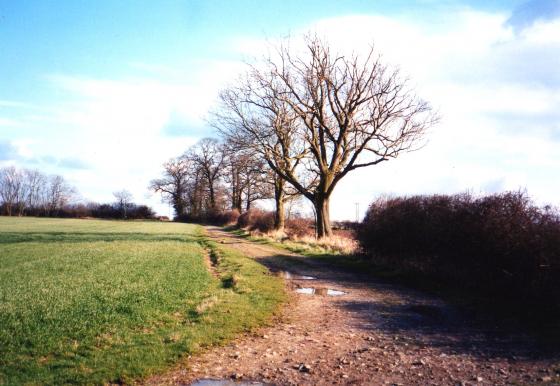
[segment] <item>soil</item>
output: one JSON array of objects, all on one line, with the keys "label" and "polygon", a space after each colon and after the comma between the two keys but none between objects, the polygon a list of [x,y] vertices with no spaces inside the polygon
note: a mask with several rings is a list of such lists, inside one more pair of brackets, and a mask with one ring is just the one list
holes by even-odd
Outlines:
[{"label": "soil", "polygon": [[[426,294],[333,268],[328,265],[267,246],[254,243],[213,227],[207,227],[208,233],[215,240],[241,251],[266,265],[272,272],[286,276],[283,272],[289,271],[286,285],[291,294],[291,300],[273,325],[243,336],[226,346],[214,348],[190,358],[170,372],[145,380],[148,385],[188,385],[200,379],[223,379],[238,382],[259,382],[276,385],[479,385],[560,384],[560,359],[557,354],[545,352],[530,335],[508,332],[474,319],[452,305]],[[295,290],[304,287],[315,288],[314,294],[298,294]],[[347,293],[340,296],[326,296],[326,288]],[[315,281],[300,276],[313,276]]]}]

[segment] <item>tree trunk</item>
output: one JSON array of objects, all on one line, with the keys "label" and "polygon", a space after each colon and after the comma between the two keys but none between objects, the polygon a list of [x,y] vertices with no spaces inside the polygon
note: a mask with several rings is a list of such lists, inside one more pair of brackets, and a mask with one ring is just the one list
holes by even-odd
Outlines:
[{"label": "tree trunk", "polygon": [[246,201],[246,211],[248,212],[251,208],[251,202],[252,204],[251,197],[251,185],[249,185],[247,186]]},{"label": "tree trunk", "polygon": [[274,214],[274,230],[282,232],[284,231],[284,227],[286,220],[285,221],[284,204],[284,185],[282,180],[282,182],[274,184],[274,200],[276,204],[276,211]]},{"label": "tree trunk", "polygon": [[332,230],[330,220],[329,201],[329,197],[321,196],[317,196],[314,203],[316,215],[316,233],[318,239],[332,236]]},{"label": "tree trunk", "polygon": [[[238,210],[240,213],[242,210],[242,190],[240,186],[240,180],[239,173],[235,167],[232,172],[232,210]],[[231,167],[234,168],[234,166]]]},{"label": "tree trunk", "polygon": [[172,204],[176,214],[176,217],[179,217],[184,214],[185,205],[182,198],[178,195],[174,195]]},{"label": "tree trunk", "polygon": [[211,209],[214,209],[215,207],[215,195],[213,183],[209,183],[210,204]]}]

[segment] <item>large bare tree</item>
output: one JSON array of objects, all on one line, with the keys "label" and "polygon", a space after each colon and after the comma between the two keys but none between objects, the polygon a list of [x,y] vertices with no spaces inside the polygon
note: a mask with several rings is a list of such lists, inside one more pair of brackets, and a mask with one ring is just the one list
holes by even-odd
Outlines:
[{"label": "large bare tree", "polygon": [[335,186],[351,171],[381,163],[418,147],[425,132],[437,119],[428,103],[416,97],[396,70],[384,65],[372,47],[363,55],[342,55],[332,51],[326,41],[310,35],[305,40],[305,50],[298,52],[285,45],[275,48],[274,54],[251,66],[239,83],[221,92],[221,105],[214,115],[214,124],[230,141],[237,141],[260,153],[274,172],[312,202],[316,213],[317,237],[323,237],[332,235],[329,210],[329,201]]},{"label": "large bare tree", "polygon": [[174,209],[176,217],[183,215],[187,205],[185,201],[185,198],[188,187],[192,164],[190,160],[183,156],[179,157],[173,158],[163,164],[163,178],[155,179],[150,182],[149,189],[155,192],[161,194],[163,199],[171,204]]},{"label": "large bare tree", "polygon": [[206,182],[209,194],[209,205],[210,209],[216,209],[216,192],[218,182],[224,171],[227,152],[224,147],[224,145],[214,138],[203,138],[189,150],[185,155],[192,160],[193,160]]}]

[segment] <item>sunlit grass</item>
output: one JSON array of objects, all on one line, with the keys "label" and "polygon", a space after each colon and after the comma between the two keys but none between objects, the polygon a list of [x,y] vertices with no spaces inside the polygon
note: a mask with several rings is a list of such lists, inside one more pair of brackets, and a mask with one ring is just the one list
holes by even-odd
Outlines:
[{"label": "sunlit grass", "polygon": [[[62,220],[0,217],[0,384],[41,384],[122,382],[161,371],[181,357],[203,346],[219,343],[240,331],[254,327],[265,322],[283,299],[282,284],[257,263],[238,254],[219,249],[204,238],[201,228],[193,225],[169,223],[84,220]],[[217,268],[220,277],[212,277],[204,263],[205,247],[220,256]],[[224,289],[222,277],[236,276],[235,286]]]},{"label": "sunlit grass", "polygon": [[279,234],[272,232],[266,233],[254,232],[250,232],[243,230],[236,229],[231,231],[236,234],[245,237],[252,241],[266,244],[291,251],[292,252],[312,257],[326,255],[352,255],[357,253],[359,248],[356,240],[345,237],[335,235],[319,239],[311,236],[294,236],[287,239],[283,233]]}]

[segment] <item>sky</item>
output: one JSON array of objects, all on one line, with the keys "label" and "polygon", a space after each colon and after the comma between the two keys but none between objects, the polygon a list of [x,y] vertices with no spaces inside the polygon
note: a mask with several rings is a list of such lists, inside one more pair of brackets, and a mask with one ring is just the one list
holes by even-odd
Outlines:
[{"label": "sky", "polygon": [[134,195],[135,201],[153,206],[160,214],[169,215],[169,207],[147,189],[150,180],[161,175],[163,161],[179,155],[201,138],[216,135],[207,123],[208,111],[216,105],[219,90],[234,82],[247,63],[264,54],[268,45],[288,36],[296,37],[311,31],[327,39],[335,49],[361,52],[373,44],[386,63],[401,68],[418,95],[432,104],[442,121],[430,130],[422,149],[382,164],[349,174],[336,189],[330,205],[333,219],[355,219],[357,203],[360,217],[372,200],[381,195],[400,195],[469,192],[483,194],[523,189],[539,204],[560,205],[560,0],[463,1],[459,0],[402,0],[215,1],[25,1],[0,0],[0,166],[15,165],[64,176],[80,193],[83,199],[101,202],[113,201],[112,193],[126,188]]}]

